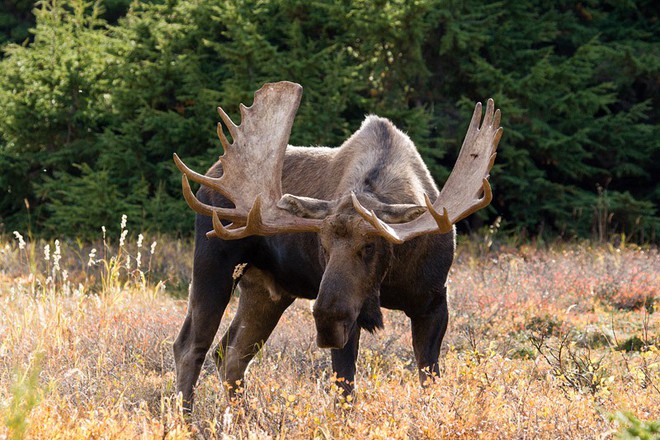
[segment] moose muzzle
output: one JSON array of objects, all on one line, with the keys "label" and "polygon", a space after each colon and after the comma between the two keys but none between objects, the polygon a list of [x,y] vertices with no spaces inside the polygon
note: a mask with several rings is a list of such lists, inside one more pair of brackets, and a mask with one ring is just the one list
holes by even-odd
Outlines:
[{"label": "moose muzzle", "polygon": [[317,331],[317,345],[321,348],[332,348],[339,349],[345,346],[356,324],[356,320],[359,313],[359,307],[353,303],[352,298],[353,289],[339,276],[326,277],[322,280],[320,291],[314,306],[313,314]]},{"label": "moose muzzle", "polygon": [[348,321],[341,321],[329,322],[320,324],[316,320],[317,336],[317,345],[321,348],[329,348],[340,349],[344,347],[348,341],[351,330],[355,324]]}]

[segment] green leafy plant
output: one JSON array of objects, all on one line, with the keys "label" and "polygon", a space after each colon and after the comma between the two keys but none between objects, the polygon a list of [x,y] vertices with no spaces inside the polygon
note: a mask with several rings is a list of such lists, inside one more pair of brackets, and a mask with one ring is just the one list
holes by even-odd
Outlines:
[{"label": "green leafy plant", "polygon": [[621,425],[621,427],[617,433],[617,438],[624,439],[654,440],[660,438],[660,421],[644,421],[639,419],[631,413],[627,412],[617,412],[611,417]]},{"label": "green leafy plant", "polygon": [[16,373],[15,380],[11,388],[11,399],[8,406],[5,409],[5,424],[9,431],[9,438],[13,440],[24,439],[29,427],[29,417],[31,412],[39,403],[42,398],[42,392],[39,380],[41,360],[44,354],[39,354],[33,358],[31,364],[23,371]]}]

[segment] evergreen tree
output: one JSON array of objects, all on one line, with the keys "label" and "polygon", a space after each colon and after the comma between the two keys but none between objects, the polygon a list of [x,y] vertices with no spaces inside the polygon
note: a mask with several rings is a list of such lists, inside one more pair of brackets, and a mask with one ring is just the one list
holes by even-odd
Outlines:
[{"label": "evergreen tree", "polygon": [[[491,95],[502,109],[505,132],[492,178],[496,193],[494,207],[504,218],[509,229],[536,234],[549,231],[568,237],[587,236],[598,229],[605,214],[611,230],[631,234],[642,240],[658,228],[657,203],[657,179],[653,180],[653,158],[658,156],[658,118],[652,102],[658,99],[657,87],[650,79],[659,72],[657,11],[653,12],[650,3],[606,5],[597,2],[559,5],[549,9],[547,3],[503,1],[486,7],[477,2],[451,2],[445,6],[439,29],[439,56],[435,61],[440,69],[447,68],[452,74],[438,78],[437,89],[444,91],[464,110],[461,119],[467,117],[474,99]],[[626,32],[612,23],[625,23]]]},{"label": "evergreen tree", "polygon": [[[42,1],[35,11],[37,21],[33,43],[28,46],[11,44],[6,47],[6,55],[0,64],[0,123],[0,187],[4,196],[0,199],[1,223],[6,223],[8,228],[26,229],[28,219],[34,221],[38,227],[43,226],[49,212],[40,201],[52,199],[46,181],[56,172],[79,174],[72,164],[90,161],[99,154],[98,145],[95,141],[96,133],[104,124],[110,111],[109,94],[110,82],[119,61],[108,54],[107,46],[112,44],[104,29],[105,23],[98,17],[99,9],[81,0],[62,1]],[[63,231],[77,231],[75,217],[69,220],[70,228]]]}]

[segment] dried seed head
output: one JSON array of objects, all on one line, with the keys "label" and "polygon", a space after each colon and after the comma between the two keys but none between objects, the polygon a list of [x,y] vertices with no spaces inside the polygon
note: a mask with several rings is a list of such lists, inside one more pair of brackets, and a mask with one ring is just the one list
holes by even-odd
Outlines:
[{"label": "dried seed head", "polygon": [[235,266],[232,277],[235,280],[237,280],[243,275],[245,267],[247,266],[247,263],[242,263]]}]

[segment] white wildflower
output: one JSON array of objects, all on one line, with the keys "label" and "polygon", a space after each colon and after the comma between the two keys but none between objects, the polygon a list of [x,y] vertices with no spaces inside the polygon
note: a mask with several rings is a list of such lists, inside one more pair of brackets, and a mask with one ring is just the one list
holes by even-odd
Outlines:
[{"label": "white wildflower", "polygon": [[55,249],[52,256],[53,260],[53,271],[54,273],[60,270],[60,267],[59,262],[61,258],[61,253],[60,244],[59,240],[55,240]]},{"label": "white wildflower", "polygon": [[138,252],[136,258],[136,265],[137,269],[139,269],[141,265],[141,252]]},{"label": "white wildflower", "polygon": [[139,234],[138,237],[137,243],[137,247],[140,248],[142,247],[143,239],[144,239],[143,234]]},{"label": "white wildflower", "polygon": [[90,267],[96,264],[96,257],[97,249],[95,248],[93,248],[90,252],[89,254],[88,267]]},{"label": "white wildflower", "polygon": [[126,226],[127,220],[127,215],[125,214],[123,214],[121,220],[121,230],[124,230]]},{"label": "white wildflower", "polygon": [[125,241],[128,231],[127,229],[123,229],[121,233],[119,245],[121,247],[125,246],[124,245]]},{"label": "white wildflower", "polygon": [[130,270],[131,264],[131,259],[130,255],[126,255],[126,262],[125,266],[127,270]]},{"label": "white wildflower", "polygon": [[157,242],[155,241],[151,244],[150,253],[152,256],[155,252],[156,246],[157,246]]},{"label": "white wildflower", "polygon": [[17,231],[13,231],[14,236],[15,236],[18,241],[19,245],[19,249],[22,250],[25,248],[26,244],[24,240],[22,235]]},{"label": "white wildflower", "polygon": [[62,279],[65,283],[67,281],[68,277],[68,272],[67,270],[63,270],[62,273]]},{"label": "white wildflower", "polygon": [[49,261],[50,259],[50,245],[48,244],[47,243],[44,247],[44,259],[45,261]]},{"label": "white wildflower", "polygon": [[106,238],[106,228],[107,227],[103,226],[101,227],[103,238],[104,242]]}]

